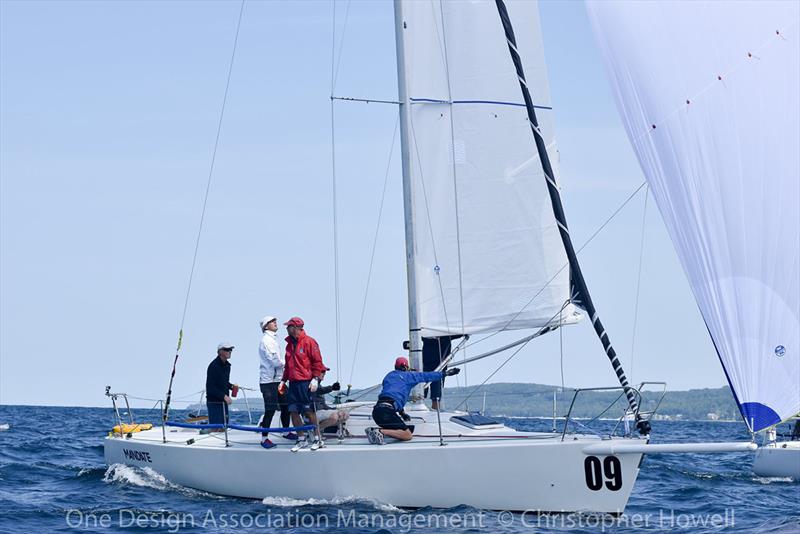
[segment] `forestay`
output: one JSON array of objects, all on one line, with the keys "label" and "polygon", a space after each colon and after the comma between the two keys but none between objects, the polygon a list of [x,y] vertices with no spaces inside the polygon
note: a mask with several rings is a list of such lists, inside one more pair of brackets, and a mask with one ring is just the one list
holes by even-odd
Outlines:
[{"label": "forestay", "polygon": [[[559,310],[569,298],[569,271],[525,109],[494,1],[454,2],[429,0],[403,2],[406,79],[410,101],[410,165],[418,313],[423,335],[431,336],[539,327],[559,321]],[[512,2],[508,8],[521,28],[520,46],[549,150],[556,154],[552,117],[536,2]],[[578,318],[570,305],[563,314],[566,323]]]},{"label": "forestay", "polygon": [[755,432],[800,412],[800,205],[800,127],[797,122],[800,115],[800,4],[793,2],[604,2],[587,2],[589,14],[604,54],[619,109],[629,137],[646,176],[738,402],[743,418]]}]

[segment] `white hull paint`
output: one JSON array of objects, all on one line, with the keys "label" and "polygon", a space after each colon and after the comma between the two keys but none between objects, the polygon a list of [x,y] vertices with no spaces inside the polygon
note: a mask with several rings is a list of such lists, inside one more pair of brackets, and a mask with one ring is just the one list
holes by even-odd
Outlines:
[{"label": "white hull paint", "polygon": [[776,442],[759,447],[756,452],[752,468],[754,473],[759,476],[768,477],[790,477],[800,481],[800,441],[790,441],[788,442]]},{"label": "white hull paint", "polygon": [[[401,443],[388,439],[385,446],[369,445],[361,436],[368,418],[354,414],[348,426],[356,437],[343,440],[327,439],[326,447],[316,451],[305,449],[293,454],[289,449],[294,443],[276,436],[271,436],[277,447],[268,451],[260,447],[257,432],[228,431],[230,446],[226,447],[223,434],[201,435],[195,430],[167,428],[165,444],[160,427],[134,434],[129,438],[112,436],[105,439],[105,458],[108,465],[121,464],[152,468],[174,483],[216,494],[261,499],[268,496],[326,499],[341,497],[370,498],[404,508],[426,507],[447,508],[463,504],[489,510],[579,511],[621,513],[625,507],[638,474],[642,454],[623,454],[608,462],[608,472],[598,469],[600,477],[593,480],[598,489],[590,489],[585,466],[588,457],[583,448],[602,441],[600,437],[567,435],[563,442],[560,434],[519,432],[500,426],[485,430],[473,430],[449,421],[450,414],[442,414],[446,446],[440,446],[434,412],[415,413],[416,437],[411,442]],[[617,467],[620,472],[619,488],[608,477]],[[604,466],[605,457],[598,456],[596,466]],[[633,439],[615,438],[625,442]]]}]

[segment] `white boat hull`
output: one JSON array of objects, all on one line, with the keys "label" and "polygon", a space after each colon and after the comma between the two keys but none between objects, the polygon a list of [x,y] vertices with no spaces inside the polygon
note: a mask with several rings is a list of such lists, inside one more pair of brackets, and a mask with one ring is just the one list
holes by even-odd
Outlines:
[{"label": "white boat hull", "polygon": [[766,477],[790,477],[800,481],[800,441],[789,441],[787,442],[777,442],[762,446],[757,449],[753,463],[753,471],[756,475]]},{"label": "white boat hull", "polygon": [[504,427],[478,431],[446,423],[447,444],[440,447],[432,422],[416,421],[418,436],[408,443],[392,442],[383,446],[369,445],[365,439],[328,440],[326,447],[316,451],[305,449],[295,453],[289,451],[294,442],[272,436],[277,448],[266,450],[260,447],[258,433],[229,431],[230,446],[226,447],[223,433],[201,436],[194,430],[168,428],[166,444],[162,442],[162,429],[158,428],[124,437],[108,437],[105,441],[105,457],[108,464],[124,464],[153,469],[174,483],[220,495],[262,499],[270,495],[300,499],[367,498],[406,508],[428,507],[446,508],[462,505],[491,510],[558,512],[577,511],[620,513],[624,510],[638,473],[641,454],[626,454],[610,457],[586,455],[583,449],[602,440],[594,436],[567,436],[563,442],[559,434],[518,432]]}]

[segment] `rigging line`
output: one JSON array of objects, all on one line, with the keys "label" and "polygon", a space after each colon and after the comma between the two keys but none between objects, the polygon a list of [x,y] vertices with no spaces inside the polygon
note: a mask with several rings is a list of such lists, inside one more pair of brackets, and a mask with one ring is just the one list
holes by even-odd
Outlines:
[{"label": "rigging line", "polygon": [[640,241],[639,262],[637,272],[636,287],[634,307],[634,313],[631,344],[631,361],[630,372],[631,380],[633,383],[634,359],[635,352],[634,352],[638,319],[641,277],[642,273],[643,259],[643,255],[645,243],[646,228],[645,228],[649,195],[648,194],[649,187],[646,187],[644,194],[644,204],[642,216],[642,225]]},{"label": "rigging line", "polygon": [[[496,374],[512,359],[534,338],[532,337],[526,341],[516,350],[481,383],[460,403],[456,406],[456,410],[463,405],[491,379]],[[548,323],[552,321],[563,312],[560,310],[554,315],[553,315]],[[545,330],[550,326],[545,326],[539,329],[539,333]]]},{"label": "rigging line", "polygon": [[332,223],[333,239],[334,279],[334,298],[336,353],[337,371],[337,381],[340,377],[341,369],[341,346],[340,323],[340,298],[339,275],[339,255],[338,232],[337,180],[336,178],[335,141],[335,120],[334,101],[331,100],[330,108],[331,118],[331,135],[332,197],[333,225]]},{"label": "rigging line", "polygon": [[[592,242],[595,238],[622,210],[638,193],[641,189],[647,185],[646,179],[622,202],[589,237],[581,246],[576,249],[576,256],[587,246]],[[569,266],[568,262],[562,266],[524,306],[499,330],[475,341],[466,346],[465,348],[482,342],[498,334],[506,329],[516,318],[520,314],[554,281],[563,270]]]},{"label": "rigging line", "polygon": [[382,386],[382,382],[378,384],[374,385],[360,391],[352,397],[351,398],[352,401],[358,400],[377,388]]},{"label": "rigging line", "polygon": [[[339,257],[338,228],[338,212],[337,189],[336,162],[335,131],[335,102],[333,98],[337,70],[336,53],[336,4],[335,0],[332,4],[332,32],[331,55],[330,125],[331,135],[331,174],[333,225],[332,223],[333,240],[334,282],[335,341],[336,349],[336,371],[337,381],[341,376],[341,335]],[[349,14],[349,1],[346,9]],[[341,58],[341,48],[339,59]]]},{"label": "rigging line", "polygon": [[338,75],[342,56],[344,40],[346,33],[347,23],[348,23],[351,0],[347,2],[339,47],[334,70],[333,55],[335,50],[336,20],[336,0],[333,0],[333,32],[332,55],[332,73],[331,96],[333,97],[335,86],[338,79]]},{"label": "rigging line", "polygon": [[183,332],[197,259],[208,201],[213,174],[227,99],[243,14],[245,4],[245,0],[241,0],[236,29],[227,75],[224,93],[217,127],[212,155],[197,234],[184,304],[181,319],[176,350],[163,412],[163,420],[167,420],[168,416],[174,378],[177,364],[182,344]]},{"label": "rigging line", "polygon": [[369,267],[365,287],[359,323],[356,337],[350,373],[347,383],[352,383],[353,374],[358,352],[360,340],[367,302],[368,295],[373,269],[375,255],[385,200],[388,183],[399,124],[399,114],[398,114],[395,125],[386,169],[375,231],[373,239]]},{"label": "rigging line", "polygon": [[336,100],[352,102],[374,103],[391,104],[398,105],[402,103],[395,100],[367,99],[368,98],[351,97],[331,96],[331,99]]},{"label": "rigging line", "polygon": [[[559,338],[560,360],[560,367],[561,391],[562,393],[565,387],[564,368],[564,361],[563,338],[563,328],[559,327]],[[566,307],[570,302],[568,299],[562,306],[559,312],[559,323],[563,325],[563,312]]]},{"label": "rigging line", "polygon": [[[511,348],[515,347],[532,339],[538,337],[555,329],[555,327],[550,327],[552,328],[537,331],[533,334],[524,337],[506,345],[500,347],[481,354],[476,355],[451,364],[454,366],[459,366],[479,360],[505,351]],[[449,365],[454,358],[455,353],[460,349],[459,345],[453,352],[444,362]]]},{"label": "rigging line", "polygon": [[181,321],[181,331],[183,329],[187,312],[190,294],[194,275],[204,222],[216,158],[227,99],[241,24],[245,2],[245,0],[242,0],[240,7],[234,41],[230,59],[223,99],[216,131],[215,139],[201,213],[190,272],[188,284]]},{"label": "rigging line", "polygon": [[[462,255],[461,246],[458,190],[454,130],[455,130],[452,104],[449,107],[449,115],[451,147],[453,191],[455,218],[458,273],[459,296],[461,327],[461,335],[465,334],[463,279]],[[445,29],[445,19],[443,9],[443,2],[439,3],[442,28],[441,39],[441,47],[443,55],[446,81],[449,101],[453,98],[450,78],[446,36]],[[464,370],[464,376],[465,388],[468,384],[467,368],[465,365]],[[466,357],[466,349],[464,353]]]},{"label": "rigging line", "polygon": [[434,271],[439,289],[442,302],[442,307],[445,318],[445,323],[448,331],[450,331],[450,326],[443,287],[441,280],[439,263],[436,248],[436,243],[433,232],[433,225],[431,220],[429,203],[422,166],[422,162],[416,137],[416,131],[414,125],[413,115],[409,113],[409,125],[411,132],[411,140],[414,146],[422,189],[425,208],[435,265]]}]

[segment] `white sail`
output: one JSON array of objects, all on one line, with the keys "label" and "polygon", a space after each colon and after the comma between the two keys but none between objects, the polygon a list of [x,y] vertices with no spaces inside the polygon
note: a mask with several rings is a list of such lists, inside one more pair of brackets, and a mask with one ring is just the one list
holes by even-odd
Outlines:
[{"label": "white sail", "polygon": [[[559,320],[559,311],[569,297],[569,271],[536,149],[495,1],[450,2],[433,0],[403,2],[405,74],[411,106],[409,122],[410,165],[418,315],[423,335],[429,336],[540,327]],[[509,11],[520,33],[519,46],[544,136],[553,155],[555,150],[551,110],[536,2],[509,2]],[[571,306],[563,315],[574,321]]]},{"label": "white sail", "polygon": [[747,424],[755,432],[800,412],[800,156],[800,3],[793,1],[759,2],[627,2],[606,1],[586,3],[603,52],[623,122],[658,205]]}]

